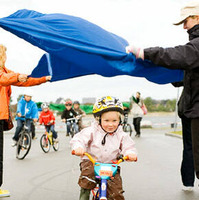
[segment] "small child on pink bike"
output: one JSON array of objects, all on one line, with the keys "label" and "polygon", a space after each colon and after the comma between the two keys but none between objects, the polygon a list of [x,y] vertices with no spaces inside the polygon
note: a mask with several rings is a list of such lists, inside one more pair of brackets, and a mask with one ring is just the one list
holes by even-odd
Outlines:
[{"label": "small child on pink bike", "polygon": [[[122,121],[123,107],[122,103],[118,99],[111,96],[107,96],[97,100],[93,107],[93,112],[95,119],[94,123],[89,127],[84,129],[80,132],[75,135],[70,142],[72,148],[77,156],[81,156],[82,160],[80,164],[80,168],[81,172],[78,183],[81,188],[79,200],[89,200],[90,190],[95,188],[96,184],[95,180],[94,169],[92,162],[84,155],[85,152],[89,153],[91,156],[95,157],[96,161],[102,163],[112,163],[112,160],[116,160],[119,155],[123,154],[124,156],[128,156],[129,161],[137,161],[137,153],[134,142],[129,135],[124,132],[121,125]],[[117,172],[113,179],[108,181],[107,195],[108,199],[113,200],[124,200],[123,192],[122,181],[120,174],[120,166]]]}]

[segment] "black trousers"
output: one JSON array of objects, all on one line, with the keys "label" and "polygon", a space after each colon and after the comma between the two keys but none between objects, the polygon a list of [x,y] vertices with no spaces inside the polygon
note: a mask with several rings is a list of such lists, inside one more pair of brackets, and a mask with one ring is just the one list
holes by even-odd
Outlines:
[{"label": "black trousers", "polygon": [[189,119],[184,116],[182,116],[181,119],[182,125],[183,143],[183,154],[181,166],[181,175],[182,181],[184,186],[194,186],[195,176],[194,169],[194,165],[192,148],[192,144],[191,127],[191,119]]},{"label": "black trousers", "polygon": [[140,117],[136,117],[138,118],[133,118],[133,122],[134,128],[136,132],[137,135],[140,135],[140,125],[142,118]]},{"label": "black trousers", "polygon": [[3,142],[4,144],[3,137],[3,126],[4,120],[0,120],[0,188],[3,182]]},{"label": "black trousers", "polygon": [[191,119],[191,124],[192,140],[193,155],[194,159],[194,166],[197,178],[199,179],[199,118],[194,118],[196,119]]}]

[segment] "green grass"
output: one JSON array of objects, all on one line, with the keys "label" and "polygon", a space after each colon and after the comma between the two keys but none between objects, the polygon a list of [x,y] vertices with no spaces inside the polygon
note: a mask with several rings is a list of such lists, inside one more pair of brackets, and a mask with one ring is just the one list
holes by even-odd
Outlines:
[{"label": "green grass", "polygon": [[175,131],[171,132],[171,133],[179,135],[182,135],[182,131]]}]

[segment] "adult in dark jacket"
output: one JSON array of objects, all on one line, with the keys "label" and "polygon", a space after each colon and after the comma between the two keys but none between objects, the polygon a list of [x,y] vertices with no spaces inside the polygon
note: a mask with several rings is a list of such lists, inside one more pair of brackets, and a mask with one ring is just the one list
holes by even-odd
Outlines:
[{"label": "adult in dark jacket", "polygon": [[[195,177],[194,166],[193,156],[192,147],[191,126],[191,119],[186,117],[184,114],[184,90],[183,90],[179,100],[178,103],[178,115],[181,119],[182,126],[182,130],[183,148],[183,153],[181,165],[181,176],[182,182],[184,187],[183,188],[184,191],[192,191],[194,186]],[[172,83],[173,86],[178,87],[184,86],[183,81],[182,82],[178,82]]]},{"label": "adult in dark jacket", "polygon": [[154,47],[150,48],[143,49],[137,48],[133,46],[129,46],[126,48],[127,52],[132,52],[138,58],[147,59],[158,65],[171,69],[180,69],[184,70],[184,113],[185,117],[191,119],[191,125],[192,139],[194,162],[194,166],[196,173],[197,178],[199,179],[199,2],[188,2],[186,6],[181,9],[181,16],[180,20],[173,25],[178,25],[183,24],[183,28],[187,30],[189,37],[189,41],[186,45],[181,45],[171,48]]}]

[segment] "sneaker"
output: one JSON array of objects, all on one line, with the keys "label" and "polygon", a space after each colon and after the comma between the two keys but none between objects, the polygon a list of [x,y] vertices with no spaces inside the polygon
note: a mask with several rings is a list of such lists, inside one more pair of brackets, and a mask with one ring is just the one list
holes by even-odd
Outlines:
[{"label": "sneaker", "polygon": [[31,139],[35,140],[37,139],[37,138],[36,136]]},{"label": "sneaker", "polygon": [[12,145],[10,146],[15,147],[17,145],[17,141],[14,141]]},{"label": "sneaker", "polygon": [[60,142],[59,141],[59,140],[60,139],[56,138],[57,139],[53,138],[53,142],[56,143]]},{"label": "sneaker", "polygon": [[8,190],[4,190],[0,189],[0,198],[3,197],[9,197],[10,196],[10,192]]},{"label": "sneaker", "polygon": [[185,191],[189,192],[193,191],[193,188],[195,187],[191,186],[183,186],[182,190]]}]

